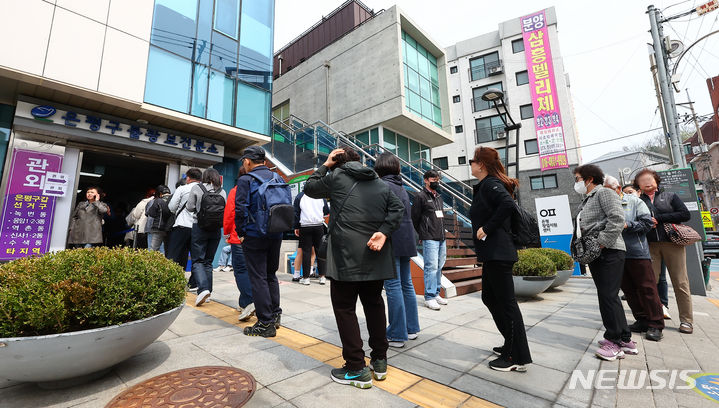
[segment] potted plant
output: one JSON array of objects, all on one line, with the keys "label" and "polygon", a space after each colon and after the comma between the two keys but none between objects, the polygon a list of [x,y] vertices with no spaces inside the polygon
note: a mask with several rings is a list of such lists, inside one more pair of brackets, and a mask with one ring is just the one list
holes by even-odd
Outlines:
[{"label": "potted plant", "polygon": [[533,297],[546,290],[552,283],[556,275],[556,268],[553,262],[547,256],[540,252],[533,249],[518,250],[518,262],[515,263],[512,271],[513,275],[515,294],[518,297]]},{"label": "potted plant", "polygon": [[0,266],[0,377],[16,381],[53,382],[70,379],[69,384],[81,378],[105,370],[137,353],[158,338],[177,317],[185,300],[185,280],[182,268],[158,252],[138,251],[127,248],[91,248],[61,251],[40,257],[22,258]]},{"label": "potted plant", "polygon": [[549,258],[555,265],[557,272],[557,276],[549,288],[554,288],[565,284],[571,276],[574,270],[574,261],[568,253],[557,249],[549,248],[537,248],[537,250]]}]

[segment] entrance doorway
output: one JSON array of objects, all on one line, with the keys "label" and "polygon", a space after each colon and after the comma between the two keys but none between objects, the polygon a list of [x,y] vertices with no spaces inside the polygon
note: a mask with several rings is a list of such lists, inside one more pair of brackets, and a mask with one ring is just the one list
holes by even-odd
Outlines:
[{"label": "entrance doorway", "polygon": [[124,245],[126,232],[130,229],[125,220],[130,211],[143,199],[154,193],[157,186],[165,183],[166,178],[167,164],[123,155],[119,155],[89,151],[83,153],[76,203],[84,201],[86,188],[96,186],[103,190],[102,199],[110,208],[110,215],[106,215],[103,230],[104,241],[107,246]]}]

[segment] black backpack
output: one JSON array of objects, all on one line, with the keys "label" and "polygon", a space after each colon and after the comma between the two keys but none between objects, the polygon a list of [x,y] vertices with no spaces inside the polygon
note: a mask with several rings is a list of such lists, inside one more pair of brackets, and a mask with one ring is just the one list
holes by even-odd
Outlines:
[{"label": "black backpack", "polygon": [[515,202],[515,210],[511,219],[511,233],[513,241],[518,248],[539,246],[540,241],[538,224],[537,219]]},{"label": "black backpack", "polygon": [[197,222],[199,227],[204,230],[212,231],[220,229],[223,225],[224,211],[226,202],[224,197],[219,193],[219,190],[208,191],[202,183],[197,183],[203,192],[200,204],[200,208],[197,214]]}]

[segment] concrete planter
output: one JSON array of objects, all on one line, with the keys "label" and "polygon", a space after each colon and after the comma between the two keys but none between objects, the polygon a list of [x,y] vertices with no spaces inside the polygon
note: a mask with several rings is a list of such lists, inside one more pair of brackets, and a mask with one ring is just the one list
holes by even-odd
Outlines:
[{"label": "concrete planter", "polygon": [[553,282],[550,286],[549,288],[554,288],[565,284],[569,279],[571,277],[574,270],[572,269],[568,269],[570,270],[558,270],[555,278]]},{"label": "concrete planter", "polygon": [[557,275],[548,277],[530,276],[513,276],[515,296],[520,297],[533,297],[543,292],[550,287],[556,276]]},{"label": "concrete planter", "polygon": [[0,378],[17,381],[46,383],[78,378],[108,369],[134,355],[155,341],[172,323],[180,313],[182,306],[160,314],[144,319],[117,325],[94,329],[65,333],[27,337],[0,338]]}]

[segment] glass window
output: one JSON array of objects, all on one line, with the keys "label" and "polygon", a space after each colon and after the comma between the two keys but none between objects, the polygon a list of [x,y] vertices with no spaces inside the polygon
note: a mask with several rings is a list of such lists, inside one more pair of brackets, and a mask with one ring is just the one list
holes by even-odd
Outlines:
[{"label": "glass window", "polygon": [[420,95],[423,99],[429,101],[427,102],[431,103],[431,86],[429,80],[424,77],[420,76],[419,84],[420,86]]},{"label": "glass window", "polygon": [[450,67],[450,74],[454,74],[458,72],[457,66],[454,66]]},{"label": "glass window", "polygon": [[428,118],[433,121],[433,110],[434,106],[432,105],[431,101],[428,100],[423,98],[422,100],[421,98],[422,107],[422,111],[421,113],[423,117]]},{"label": "glass window", "polygon": [[416,92],[409,91],[410,97],[410,109],[416,113],[421,115],[421,99],[419,95],[420,94],[414,93]]},{"label": "glass window", "polygon": [[272,109],[272,115],[277,119],[285,123],[289,123],[290,111],[290,102],[289,100],[277,106]]},{"label": "glass window", "polygon": [[396,134],[392,131],[385,128],[383,131],[383,147],[393,153],[396,153],[397,145]]},{"label": "glass window", "polygon": [[[411,68],[415,70],[418,70],[418,57],[416,49],[412,47],[408,47],[407,50],[407,57],[406,64]],[[408,38],[412,38],[410,37],[408,36]]]},{"label": "glass window", "polygon": [[537,139],[532,139],[530,140],[525,140],[524,143],[525,150],[525,154],[528,155],[538,154],[539,152]]},{"label": "glass window", "polygon": [[436,126],[441,127],[442,121],[442,113],[440,107],[436,105],[433,105],[433,119]]},{"label": "glass window", "polygon": [[424,145],[420,144],[420,154],[421,158],[427,161],[429,161],[430,160],[431,152],[429,147]]},{"label": "glass window", "polygon": [[515,75],[516,79],[516,82],[518,86],[528,84],[529,82],[528,72],[525,70],[526,71],[521,71],[516,73]]},{"label": "glass window", "polygon": [[232,125],[234,82],[231,77],[212,70],[209,76],[209,87],[208,98],[207,119]]},{"label": "glass window", "polygon": [[408,85],[409,89],[415,92],[419,92],[420,88],[419,81],[419,76],[416,71],[410,68],[408,68]]},{"label": "glass window", "polygon": [[378,145],[379,143],[379,128],[374,128],[370,130],[370,143],[373,144]]},{"label": "glass window", "polygon": [[493,141],[498,139],[499,134],[504,134],[504,124],[499,115],[487,118],[477,119],[475,121],[476,128],[475,132],[477,144]]},{"label": "glass window", "polygon": [[541,176],[537,177],[530,177],[531,189],[534,190],[540,190],[544,188],[544,184]]},{"label": "glass window", "polygon": [[269,134],[269,125],[270,121],[268,115],[271,102],[271,93],[259,88],[239,82],[238,81],[237,89],[236,127],[267,135]]},{"label": "glass window", "polygon": [[199,5],[196,40],[195,43],[195,48],[194,61],[206,65],[210,65],[210,54],[212,38],[214,0],[199,0]]},{"label": "glass window", "polygon": [[503,165],[506,158],[506,148],[502,147],[496,149],[498,153],[500,160],[502,163]]},{"label": "glass window", "polygon": [[195,64],[194,69],[194,73],[192,83],[192,97],[191,114],[195,116],[205,117],[206,112],[208,89],[208,78],[209,70],[207,66],[198,64]]},{"label": "glass window", "polygon": [[436,65],[430,64],[430,77],[431,81],[434,86],[438,86],[439,85],[438,76],[438,70]]},{"label": "glass window", "polygon": [[556,188],[557,186],[557,180],[556,175],[544,175],[543,178],[544,188],[547,189]]},{"label": "glass window", "polygon": [[182,56],[188,59],[192,59],[194,40],[196,36],[197,0],[156,0],[155,3],[151,36],[151,43],[156,46]]},{"label": "glass window", "polygon": [[513,53],[518,53],[524,51],[524,43],[523,39],[512,40],[512,47]]},{"label": "glass window", "polygon": [[557,188],[557,179],[556,175],[552,174],[553,175],[546,175],[540,176],[530,177],[531,189],[533,190],[550,189]]},{"label": "glass window", "polygon": [[397,155],[402,159],[409,162],[409,140],[405,137],[398,134],[397,137]]},{"label": "glass window", "polygon": [[437,86],[433,86],[432,89],[432,102],[436,107],[440,106],[439,93],[439,89]]},{"label": "glass window", "polygon": [[242,2],[242,9],[240,27],[240,69],[239,78],[245,82],[249,82],[271,91],[273,47],[274,11],[274,0],[253,0]]},{"label": "glass window", "polygon": [[490,74],[490,68],[493,68],[499,66],[499,56],[498,52],[495,52],[470,60],[470,72],[471,80],[473,81],[488,77]]},{"label": "glass window", "polygon": [[185,113],[188,113],[190,94],[190,86],[192,66],[189,60],[151,46],[148,59],[148,67],[144,100],[148,103]]},{"label": "glass window", "polygon": [[498,88],[499,90],[503,90],[502,82],[497,82],[499,83],[495,83],[480,87],[473,88],[473,112],[476,112],[492,108],[494,106],[490,102],[482,100],[481,96],[488,90],[491,88]]},{"label": "glass window", "polygon": [[461,165],[466,165],[466,156],[462,156],[458,157],[458,164]]},{"label": "glass window", "polygon": [[215,9],[214,14],[215,18],[214,23],[214,29],[237,40],[239,20],[239,0],[215,0]]},{"label": "glass window", "polygon": [[237,75],[237,41],[236,41],[214,31],[212,35],[211,56],[211,67],[228,75],[234,76]]},{"label": "glass window", "polygon": [[455,126],[455,133],[463,133],[463,127],[462,125],[459,125]]},{"label": "glass window", "polygon": [[460,95],[457,95],[453,96],[453,103],[459,103],[460,101]]},{"label": "glass window", "polygon": [[534,117],[533,107],[532,104],[528,104],[520,106],[520,115],[521,119],[529,119]]},{"label": "glass window", "polygon": [[361,146],[369,145],[369,133],[370,132],[366,131],[365,132],[361,132],[355,135],[356,140],[360,143]]},{"label": "glass window", "polygon": [[433,164],[443,170],[447,170],[449,168],[448,163],[448,157],[441,157],[433,159]]},{"label": "glass window", "polygon": [[420,152],[421,148],[419,143],[415,141],[411,140],[410,140],[409,144],[410,150],[410,162],[412,162],[416,161],[420,159]]},{"label": "glass window", "polygon": [[416,43],[417,42],[403,30],[402,34],[405,82],[405,104],[410,111],[419,115],[424,119],[440,127],[442,126],[441,102],[439,92],[439,75],[437,67],[437,59],[421,45]]}]

